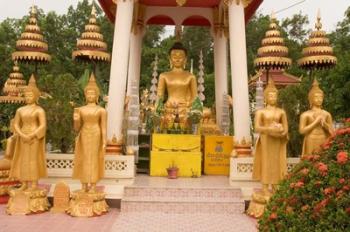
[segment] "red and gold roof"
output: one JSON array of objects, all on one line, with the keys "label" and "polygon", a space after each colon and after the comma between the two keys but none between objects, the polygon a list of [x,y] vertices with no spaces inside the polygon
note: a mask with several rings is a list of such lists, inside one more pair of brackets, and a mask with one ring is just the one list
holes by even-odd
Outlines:
[{"label": "red and gold roof", "polygon": [[[178,6],[181,1],[185,3],[180,7],[191,7],[210,8],[214,8],[219,6],[221,0],[185,0],[187,1],[179,0],[140,0],[137,2],[146,6],[174,7]],[[104,11],[110,20],[114,23],[116,9],[115,0],[99,0],[101,6]],[[245,18],[246,22],[249,20],[263,1],[264,0],[251,0],[249,5],[245,9]],[[185,21],[183,25],[194,26],[201,26],[208,25],[206,19],[198,17],[192,17]],[[172,25],[175,23],[168,18],[163,16],[157,16],[147,23],[150,24],[155,24]]]},{"label": "red and gold roof", "polygon": [[[290,85],[295,85],[300,83],[301,79],[293,75],[288,73],[283,70],[270,70],[269,73],[269,78],[273,79],[276,86],[279,87],[284,87]],[[265,70],[261,70],[255,74],[249,81],[249,87],[254,87],[256,86],[256,82],[260,79],[265,85],[267,82],[267,77],[266,72]]]}]

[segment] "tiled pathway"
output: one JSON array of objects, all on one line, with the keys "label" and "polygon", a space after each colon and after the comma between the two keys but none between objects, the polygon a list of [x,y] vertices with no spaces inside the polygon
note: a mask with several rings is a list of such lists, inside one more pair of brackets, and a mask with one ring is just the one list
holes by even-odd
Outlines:
[{"label": "tiled pathway", "polygon": [[256,221],[246,216],[238,214],[234,215],[210,214],[171,214],[146,212],[142,213],[120,213],[117,209],[113,209],[107,214],[100,217],[88,218],[75,218],[62,214],[55,214],[49,213],[27,216],[9,216],[5,214],[5,205],[0,205],[0,232],[159,232],[180,232],[207,232],[237,232],[256,232]]}]

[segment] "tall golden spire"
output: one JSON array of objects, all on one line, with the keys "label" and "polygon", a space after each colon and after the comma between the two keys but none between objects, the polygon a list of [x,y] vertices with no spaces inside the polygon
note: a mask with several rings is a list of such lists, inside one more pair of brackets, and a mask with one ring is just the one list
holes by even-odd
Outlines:
[{"label": "tall golden spire", "polygon": [[96,9],[93,4],[91,13],[88,24],[85,27],[85,32],[82,33],[81,38],[77,42],[77,50],[73,51],[72,55],[73,59],[81,61],[88,61],[88,62],[92,61],[109,62],[110,60],[110,55],[107,51],[107,45],[104,41],[103,36],[100,32],[100,28],[97,23],[96,16]]},{"label": "tall golden spire", "polygon": [[19,68],[16,61],[13,67],[13,71],[9,74],[9,77],[5,83],[4,86],[3,90],[4,96],[0,96],[0,103],[22,103],[24,102],[24,98],[22,96],[22,92],[23,90],[26,86],[26,82],[23,78],[23,74],[19,71]]},{"label": "tall golden spire", "polygon": [[22,33],[20,38],[16,41],[16,51],[12,55],[12,60],[22,62],[46,63],[50,62],[51,57],[48,53],[48,46],[44,39],[41,31],[38,25],[37,20],[37,10],[35,6],[32,6],[30,12],[30,16],[24,32]]},{"label": "tall golden spire", "polygon": [[318,11],[317,20],[314,31],[312,31],[308,41],[308,46],[304,48],[302,52],[303,56],[302,58],[298,60],[298,64],[301,68],[306,69],[312,70],[332,68],[336,65],[337,59],[333,53],[333,49],[330,45],[329,39],[326,36],[326,32],[322,30],[320,11]]}]

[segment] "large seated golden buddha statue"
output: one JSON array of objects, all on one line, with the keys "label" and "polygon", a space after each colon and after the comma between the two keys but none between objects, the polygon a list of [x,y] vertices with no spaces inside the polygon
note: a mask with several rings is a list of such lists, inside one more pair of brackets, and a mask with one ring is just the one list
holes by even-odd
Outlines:
[{"label": "large seated golden buddha statue", "polygon": [[[159,77],[159,82],[157,92],[158,99],[157,106],[161,105],[165,102],[163,112],[164,117],[165,121],[169,124],[173,123],[176,113],[179,116],[182,127],[186,127],[187,121],[187,116],[191,109],[192,104],[197,96],[197,84],[196,77],[191,73],[185,70],[186,63],[187,59],[187,52],[183,45],[179,42],[176,42],[171,48],[169,52],[169,58],[171,70],[170,71],[161,73]],[[164,97],[167,96],[167,99]]]}]

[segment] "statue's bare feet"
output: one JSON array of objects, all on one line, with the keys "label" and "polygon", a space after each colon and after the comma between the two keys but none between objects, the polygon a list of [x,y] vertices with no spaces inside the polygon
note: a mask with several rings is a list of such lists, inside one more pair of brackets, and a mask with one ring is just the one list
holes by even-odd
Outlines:
[{"label": "statue's bare feet", "polygon": [[91,193],[96,193],[96,184],[91,184],[90,188],[88,192]]},{"label": "statue's bare feet", "polygon": [[20,191],[23,191],[27,189],[28,187],[26,183],[22,183],[21,187],[17,189]]},{"label": "statue's bare feet", "polygon": [[38,185],[37,182],[32,182],[31,187],[28,189],[31,191],[33,191],[38,189]]}]

